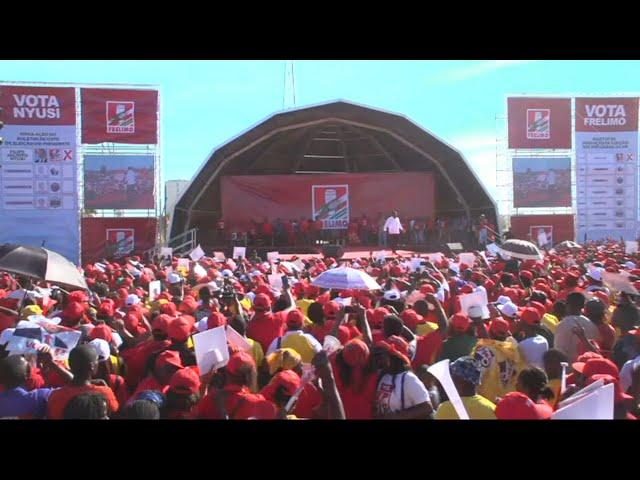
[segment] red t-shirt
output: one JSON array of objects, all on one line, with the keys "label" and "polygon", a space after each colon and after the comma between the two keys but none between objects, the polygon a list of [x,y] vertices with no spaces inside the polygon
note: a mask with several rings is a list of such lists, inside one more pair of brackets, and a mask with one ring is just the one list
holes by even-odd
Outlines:
[{"label": "red t-shirt", "polygon": [[264,352],[267,352],[269,346],[274,339],[283,335],[286,329],[286,320],[287,312],[282,311],[277,313],[269,312],[257,312],[250,321],[247,328],[247,336],[256,341],[262,346]]},{"label": "red t-shirt", "polygon": [[63,419],[64,415],[64,411],[68,403],[74,398],[82,394],[89,392],[93,392],[101,394],[105,397],[108,407],[110,413],[118,412],[119,404],[111,388],[97,385],[92,385],[78,386],[68,385],[54,391],[49,398],[47,410],[48,411],[47,418],[52,419]]},{"label": "red t-shirt", "polygon": [[273,234],[273,226],[269,223],[264,223],[262,229],[263,227],[263,232],[265,235],[269,235]]},{"label": "red t-shirt", "polygon": [[315,385],[311,383],[308,383],[301,393],[293,413],[299,418],[307,419],[315,417],[315,410],[322,405],[323,399],[322,395]]},{"label": "red t-shirt", "polygon": [[[228,393],[225,402],[225,410],[230,419],[234,419],[245,420],[254,417],[263,420],[275,419],[277,412],[276,407],[261,394],[254,394],[245,386],[229,385],[224,387],[224,391]],[[216,389],[206,395],[198,404],[195,408],[194,413],[194,417],[200,419],[222,419],[222,413],[218,408],[215,401]]]},{"label": "red t-shirt", "polygon": [[439,331],[433,331],[426,335],[417,337],[416,346],[416,352],[411,366],[415,369],[422,365],[430,365],[434,363],[440,352],[443,342],[442,336]]},{"label": "red t-shirt", "polygon": [[171,346],[171,341],[167,340],[150,340],[134,348],[122,350],[121,355],[126,363],[126,374],[125,381],[130,389],[135,388],[139,381],[142,379],[148,358],[155,353],[163,350]]},{"label": "red t-shirt", "polygon": [[343,381],[335,361],[335,355],[330,357],[335,378],[337,388],[341,397],[345,413],[346,419],[370,419],[374,418],[376,393],[377,389],[378,376],[375,372],[371,372],[364,377],[356,378],[359,375],[352,370],[351,384],[347,387]]}]

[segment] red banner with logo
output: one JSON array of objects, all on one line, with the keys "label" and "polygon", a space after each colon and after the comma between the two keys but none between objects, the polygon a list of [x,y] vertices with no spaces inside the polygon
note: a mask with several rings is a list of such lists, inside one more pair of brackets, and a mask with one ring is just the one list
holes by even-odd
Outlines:
[{"label": "red banner with logo", "polygon": [[158,121],[158,92],[150,90],[92,89],[81,89],[82,133],[82,143],[89,144],[96,144],[106,142],[130,144],[158,144]]},{"label": "red banner with logo", "polygon": [[508,117],[508,146],[512,149],[568,149],[572,148],[571,115],[571,100],[567,98],[537,98],[513,97],[507,99]]},{"label": "red banner with logo", "polygon": [[227,228],[231,231],[243,231],[250,228],[252,220],[262,221],[265,217],[272,221],[278,218],[284,220],[317,219],[322,221],[325,229],[346,228],[350,222],[365,215],[370,219],[375,219],[381,213],[386,218],[396,208],[404,226],[408,228],[408,220],[433,217],[435,212],[435,186],[432,173],[373,173],[334,174],[267,175],[223,177],[221,181],[222,212]]},{"label": "red banner with logo", "polygon": [[10,86],[2,85],[0,89],[0,105],[4,109],[0,118],[6,125],[45,125],[49,126],[56,125],[76,125],[75,96],[75,88]]},{"label": "red banner with logo", "polygon": [[157,226],[157,218],[134,218],[130,217],[118,218],[89,218],[82,218],[82,263],[96,262],[103,258],[112,259],[120,258],[126,255],[138,255],[155,246]]},{"label": "red banner with logo", "polygon": [[608,97],[610,98],[576,98],[576,131],[583,132],[595,132],[614,131],[633,132],[638,130],[638,97],[632,98]]},{"label": "red banner with logo", "polygon": [[511,216],[511,231],[515,238],[531,241],[536,245],[540,245],[541,229],[544,233],[544,236],[548,242],[554,245],[566,240],[574,241],[574,215],[523,215],[521,216]]}]

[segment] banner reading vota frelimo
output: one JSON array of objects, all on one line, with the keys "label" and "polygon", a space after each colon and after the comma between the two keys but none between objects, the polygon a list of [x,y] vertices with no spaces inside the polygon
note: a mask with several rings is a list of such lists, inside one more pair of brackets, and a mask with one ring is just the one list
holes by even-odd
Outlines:
[{"label": "banner reading vota frelimo", "polygon": [[0,244],[7,242],[45,247],[59,253],[75,263],[79,262],[79,228],[76,147],[76,105],[74,88],[62,88],[8,85],[0,85],[0,106],[3,110],[0,119],[6,124],[0,132],[5,142],[0,148]]},{"label": "banner reading vota frelimo", "polygon": [[638,114],[638,98],[611,97],[613,98],[576,98],[575,111],[576,172],[577,186],[577,223],[578,241],[584,241],[585,233],[588,240],[596,240],[608,237],[612,237],[618,240],[622,237],[627,240],[635,240],[638,210],[637,190]]}]

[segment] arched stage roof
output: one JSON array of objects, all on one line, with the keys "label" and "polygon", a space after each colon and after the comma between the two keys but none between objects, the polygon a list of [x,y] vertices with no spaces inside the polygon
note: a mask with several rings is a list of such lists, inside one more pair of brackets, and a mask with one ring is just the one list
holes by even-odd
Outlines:
[{"label": "arched stage roof", "polygon": [[436,212],[444,215],[457,213],[475,216],[484,213],[495,219],[497,211],[495,203],[461,153],[453,147],[402,115],[341,100],[276,113],[217,148],[210,154],[176,204],[170,238],[195,227],[213,227],[215,221],[220,215],[220,180],[221,176],[310,173],[393,172],[433,172],[437,191]]}]

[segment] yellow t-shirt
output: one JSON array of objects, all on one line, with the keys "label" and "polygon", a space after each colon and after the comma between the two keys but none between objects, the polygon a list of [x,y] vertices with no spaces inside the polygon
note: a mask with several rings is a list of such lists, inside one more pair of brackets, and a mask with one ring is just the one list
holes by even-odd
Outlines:
[{"label": "yellow t-shirt", "polygon": [[[496,419],[495,412],[496,405],[487,399],[479,395],[475,395],[470,397],[461,397],[462,402],[471,420],[492,420]],[[459,418],[451,402],[447,401],[439,405],[434,418],[437,420],[458,420]]]},{"label": "yellow t-shirt", "polygon": [[427,323],[417,325],[416,330],[416,335],[423,336],[428,334],[436,330],[439,328],[438,324],[431,322],[425,322]]},{"label": "yellow t-shirt", "polygon": [[262,364],[264,357],[264,353],[260,343],[252,339],[247,337],[246,340],[251,345],[251,349],[250,353],[252,356],[255,362],[258,367]]},{"label": "yellow t-shirt", "polygon": [[315,303],[315,300],[307,299],[301,299],[296,302],[296,306],[302,311],[305,317],[307,316],[309,306],[313,303]]},{"label": "yellow t-shirt", "polygon": [[547,327],[554,335],[559,322],[559,321],[557,317],[548,313],[547,313],[541,318],[541,323]]}]

